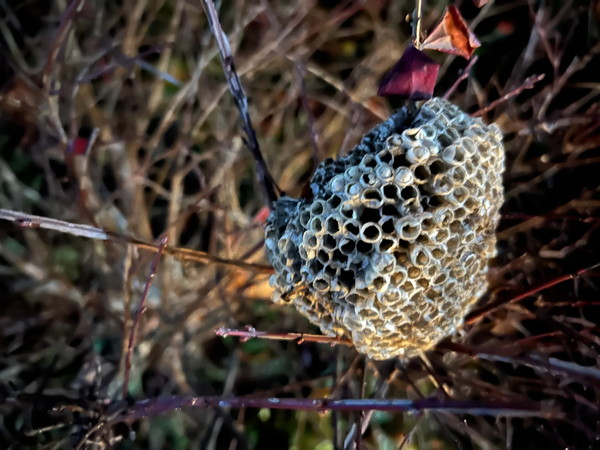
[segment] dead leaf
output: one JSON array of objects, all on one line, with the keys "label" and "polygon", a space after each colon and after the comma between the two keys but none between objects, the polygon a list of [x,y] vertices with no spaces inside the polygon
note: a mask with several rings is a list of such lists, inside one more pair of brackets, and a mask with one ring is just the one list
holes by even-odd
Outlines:
[{"label": "dead leaf", "polygon": [[468,59],[472,56],[473,52],[481,45],[474,33],[469,29],[463,17],[455,6],[449,5],[446,10],[443,19],[422,44],[421,49],[430,49],[458,55]]},{"label": "dead leaf", "polygon": [[473,0],[473,4],[474,3],[476,7],[480,8],[484,6],[485,4],[489,3],[490,0]]},{"label": "dead leaf", "polygon": [[384,78],[380,84],[377,95],[384,96],[398,95],[408,99],[417,100],[428,99],[432,97],[438,72],[440,66],[422,52],[411,45],[405,51],[400,59]]}]

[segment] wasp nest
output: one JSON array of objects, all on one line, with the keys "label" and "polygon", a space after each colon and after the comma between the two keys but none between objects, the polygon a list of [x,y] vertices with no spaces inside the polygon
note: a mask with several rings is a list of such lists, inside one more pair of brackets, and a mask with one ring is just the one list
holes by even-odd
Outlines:
[{"label": "wasp nest", "polygon": [[473,303],[485,292],[488,260],[495,254],[495,232],[503,199],[502,176],[504,168],[504,152],[499,129],[467,115],[456,106],[440,98],[433,98],[412,114],[403,109],[370,131],[346,157],[321,163],[311,181],[312,199],[282,197],[275,204],[266,228],[266,250],[275,271],[270,283],[275,287],[274,301],[291,304],[326,334],[349,337],[358,350],[375,359],[398,357],[406,359],[430,348],[443,338],[454,333]]}]

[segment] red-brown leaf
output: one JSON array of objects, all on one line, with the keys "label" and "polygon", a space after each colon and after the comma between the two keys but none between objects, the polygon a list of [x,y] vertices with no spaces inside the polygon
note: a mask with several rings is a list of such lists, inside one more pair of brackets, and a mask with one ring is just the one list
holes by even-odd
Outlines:
[{"label": "red-brown leaf", "polygon": [[421,49],[431,49],[458,55],[468,59],[472,56],[473,52],[481,45],[477,38],[467,25],[457,8],[451,5],[447,8],[442,20],[423,43]]},{"label": "red-brown leaf", "polygon": [[393,67],[384,78],[380,84],[377,95],[384,96],[396,95],[414,100],[428,99],[432,97],[435,84],[439,68],[439,64],[411,45],[405,51],[400,59]]}]

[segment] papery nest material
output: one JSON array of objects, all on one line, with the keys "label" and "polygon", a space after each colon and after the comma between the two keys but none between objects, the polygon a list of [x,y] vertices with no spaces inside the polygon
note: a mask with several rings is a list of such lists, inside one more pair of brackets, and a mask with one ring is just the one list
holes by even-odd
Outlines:
[{"label": "papery nest material", "polygon": [[488,259],[495,255],[496,233],[503,197],[504,152],[500,129],[468,115],[443,98],[432,98],[411,114],[409,108],[403,108],[367,133],[359,144],[346,156],[337,160],[327,159],[319,165],[311,181],[312,199],[281,197],[275,204],[266,226],[266,250],[275,271],[270,283],[275,287],[274,302],[291,304],[327,335],[343,336],[352,340],[357,350],[375,359],[399,358],[408,359],[455,332],[474,303],[487,289]]}]

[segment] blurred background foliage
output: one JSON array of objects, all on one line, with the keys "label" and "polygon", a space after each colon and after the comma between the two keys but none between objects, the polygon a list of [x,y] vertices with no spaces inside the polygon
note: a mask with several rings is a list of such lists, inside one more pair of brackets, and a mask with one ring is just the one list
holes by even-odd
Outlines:
[{"label": "blurred background foliage", "polygon": [[[266,272],[213,263],[199,264],[164,255],[160,262],[134,349],[128,401],[175,394],[314,398],[420,398],[427,395],[486,401],[534,401],[551,415],[529,418],[497,418],[482,414],[414,413],[344,413],[258,409],[199,408],[165,412],[157,417],[108,426],[111,400],[120,400],[127,337],[150,270],[153,255],[118,238],[101,241],[0,221],[0,446],[7,448],[316,448],[350,448],[359,441],[363,448],[592,448],[600,437],[599,391],[598,268],[600,219],[600,85],[598,81],[600,1],[496,0],[478,9],[471,0],[454,1],[482,43],[470,75],[450,98],[472,114],[524,85],[525,78],[543,73],[544,79],[482,114],[486,122],[497,122],[507,137],[506,201],[489,293],[481,302],[503,306],[470,320],[464,331],[410,364],[372,363],[345,346],[215,337],[219,326],[286,332],[318,332],[294,311],[271,304]],[[151,243],[168,236],[169,245],[204,251],[228,259],[264,264],[262,225],[265,203],[255,177],[254,163],[244,147],[240,124],[200,2],[191,0],[85,1],[1,0],[0,7],[0,208],[90,225]],[[231,0],[216,3],[250,102],[250,111],[265,158],[282,190],[297,197],[311,176],[315,161],[347,152],[369,128],[400,104],[375,96],[378,83],[410,42],[413,1],[299,1]],[[444,95],[468,63],[455,56],[431,54],[442,66],[435,94]],[[446,1],[427,1],[424,8],[423,30],[431,30],[442,16]],[[533,294],[516,303],[507,301],[533,289]],[[362,437],[353,437],[363,423],[368,423]]]}]

